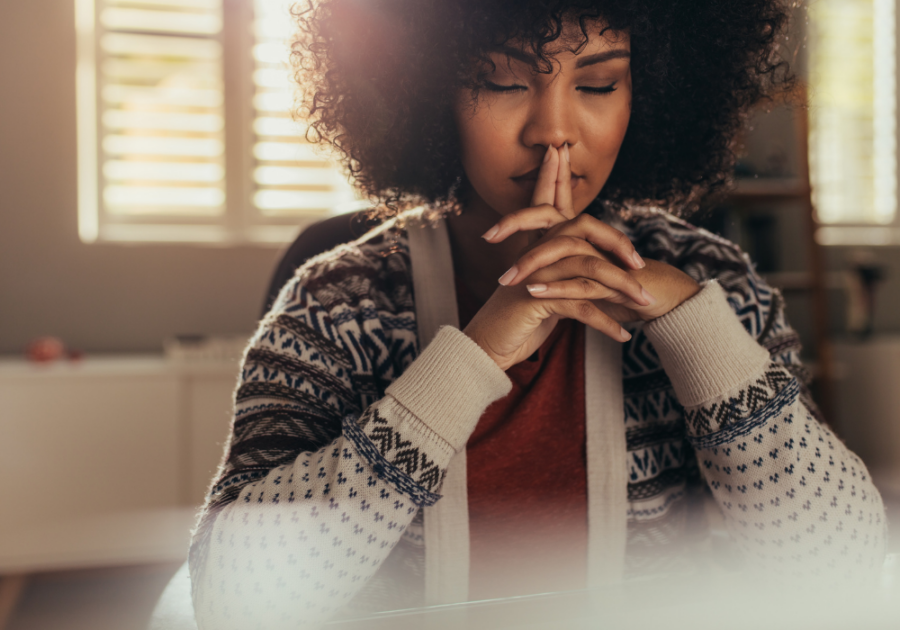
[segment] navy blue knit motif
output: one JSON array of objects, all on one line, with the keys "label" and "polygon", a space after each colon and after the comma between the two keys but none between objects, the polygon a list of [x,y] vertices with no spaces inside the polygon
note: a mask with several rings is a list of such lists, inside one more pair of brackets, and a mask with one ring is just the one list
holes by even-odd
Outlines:
[{"label": "navy blue knit motif", "polygon": [[[356,447],[359,453],[368,460],[376,474],[410,498],[419,507],[433,505],[441,496],[426,490],[438,487],[443,476],[440,470],[434,462],[429,461],[426,454],[418,449],[406,449],[400,454],[390,451],[397,451],[391,446],[380,450],[365,431],[360,429],[355,418],[349,416],[344,419],[344,434]],[[417,462],[421,458],[422,466],[409,467],[408,461]],[[393,455],[390,462],[383,452],[384,451]],[[402,441],[399,432],[395,432],[397,441]],[[398,466],[404,466],[405,470],[401,470]],[[377,409],[371,412],[377,414]]]}]

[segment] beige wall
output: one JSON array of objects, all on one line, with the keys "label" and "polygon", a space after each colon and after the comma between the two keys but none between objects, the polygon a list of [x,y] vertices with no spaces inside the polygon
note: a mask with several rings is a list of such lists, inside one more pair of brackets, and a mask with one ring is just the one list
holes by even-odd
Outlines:
[{"label": "beige wall", "polygon": [[73,0],[3,0],[0,4],[0,354],[17,353],[31,337],[48,334],[59,335],[68,345],[90,352],[158,351],[162,338],[178,333],[232,334],[252,331],[268,281],[280,252],[262,248],[202,248],[186,246],[155,246],[85,245],[79,241],[76,225],[76,145],[74,77],[75,49]]}]

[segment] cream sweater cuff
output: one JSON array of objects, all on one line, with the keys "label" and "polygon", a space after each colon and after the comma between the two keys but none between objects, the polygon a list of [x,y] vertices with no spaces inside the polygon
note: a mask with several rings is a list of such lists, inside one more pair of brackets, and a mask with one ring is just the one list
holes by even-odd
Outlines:
[{"label": "cream sweater cuff", "polygon": [[693,407],[727,393],[761,372],[769,361],[769,353],[751,337],[729,305],[723,290],[717,281],[709,280],[700,292],[671,311],[647,324],[643,329],[653,345],[682,405]]},{"label": "cream sweater cuff", "polygon": [[446,441],[457,452],[463,448],[487,406],[508,393],[512,386],[510,379],[482,349],[466,335],[454,327],[444,326],[420,355],[395,382],[387,388],[386,393],[394,398],[432,431]]}]

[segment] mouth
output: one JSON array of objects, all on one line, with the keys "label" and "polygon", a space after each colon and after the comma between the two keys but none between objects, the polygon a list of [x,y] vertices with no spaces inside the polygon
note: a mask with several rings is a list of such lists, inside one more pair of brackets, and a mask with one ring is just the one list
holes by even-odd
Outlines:
[{"label": "mouth", "polygon": [[[510,179],[519,184],[526,185],[533,185],[536,183],[540,167],[538,167],[521,175],[511,177]],[[578,182],[584,179],[584,176],[573,173],[571,174],[572,186],[576,186]]]}]

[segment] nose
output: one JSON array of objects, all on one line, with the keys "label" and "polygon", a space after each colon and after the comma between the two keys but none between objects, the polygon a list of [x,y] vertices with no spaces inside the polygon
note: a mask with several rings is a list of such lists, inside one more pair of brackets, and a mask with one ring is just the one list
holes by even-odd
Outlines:
[{"label": "nose", "polygon": [[546,149],[549,145],[559,148],[566,143],[573,147],[579,141],[574,118],[573,105],[563,87],[564,81],[552,81],[535,92],[529,107],[528,116],[522,130],[522,143],[529,148]]}]

